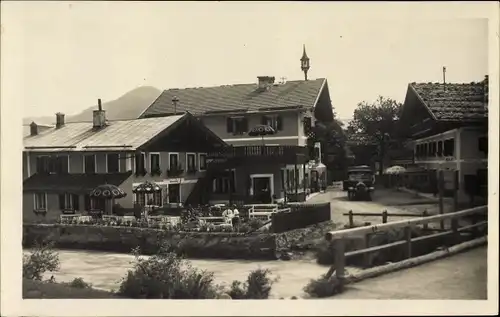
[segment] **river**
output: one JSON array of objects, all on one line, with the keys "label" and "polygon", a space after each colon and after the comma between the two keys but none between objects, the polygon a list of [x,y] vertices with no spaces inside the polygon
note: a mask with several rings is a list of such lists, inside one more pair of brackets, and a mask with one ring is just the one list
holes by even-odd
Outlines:
[{"label": "river", "polygon": [[[279,276],[279,281],[272,286],[271,298],[303,296],[303,287],[312,279],[317,278],[328,271],[328,267],[316,264],[314,259],[309,259],[286,261],[212,260],[189,259],[193,267],[213,272],[217,284],[228,285],[234,280],[245,281],[250,271],[259,268],[270,269],[274,277]],[[58,282],[69,282],[75,278],[80,277],[95,288],[107,290],[117,290],[122,279],[133,266],[133,255],[90,251],[58,250],[61,265],[58,272],[47,274],[48,279],[52,274]]]}]

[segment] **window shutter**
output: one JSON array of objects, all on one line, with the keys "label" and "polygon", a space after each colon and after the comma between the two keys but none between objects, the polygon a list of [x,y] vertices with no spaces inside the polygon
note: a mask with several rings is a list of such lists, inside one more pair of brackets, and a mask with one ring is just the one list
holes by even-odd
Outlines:
[{"label": "window shutter", "polygon": [[283,121],[281,116],[277,116],[276,121],[277,121],[276,126],[277,124],[277,129],[278,131],[282,131],[283,129]]},{"label": "window shutter", "polygon": [[227,132],[229,133],[233,133],[233,122],[232,118],[228,117],[226,121],[227,127]]},{"label": "window shutter", "polygon": [[136,153],[135,156],[135,169],[136,173],[140,171],[141,169],[142,155],[140,153]]},{"label": "window shutter", "polygon": [[59,194],[59,206],[60,210],[64,210],[65,208],[65,194]]}]

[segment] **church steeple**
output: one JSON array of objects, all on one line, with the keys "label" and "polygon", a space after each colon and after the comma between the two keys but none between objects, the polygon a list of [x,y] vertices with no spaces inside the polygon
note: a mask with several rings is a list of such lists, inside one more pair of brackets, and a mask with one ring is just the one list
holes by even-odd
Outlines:
[{"label": "church steeple", "polygon": [[306,53],[305,44],[303,46],[303,54],[301,60],[300,58],[301,64],[301,68],[304,73],[306,82],[308,80],[307,75],[308,71],[310,67],[309,58]]}]

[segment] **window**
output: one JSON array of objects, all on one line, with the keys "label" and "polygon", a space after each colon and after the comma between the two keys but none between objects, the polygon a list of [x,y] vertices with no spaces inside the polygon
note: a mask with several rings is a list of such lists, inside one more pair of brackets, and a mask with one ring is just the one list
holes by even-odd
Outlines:
[{"label": "window", "polygon": [[202,171],[206,170],[206,154],[199,154],[199,170]]},{"label": "window", "polygon": [[146,200],[145,202],[146,197],[145,193],[135,193],[135,203],[141,206],[144,206],[146,202]]},{"label": "window", "polygon": [[37,157],[36,158],[36,172],[39,173],[48,173],[49,171],[49,156],[39,156]]},{"label": "window", "polygon": [[154,175],[159,175],[161,174],[160,159],[160,154],[158,153],[150,153],[150,166],[151,174]]},{"label": "window", "polygon": [[162,206],[162,192],[161,190],[159,191],[154,193],[153,196],[153,205],[158,206]]},{"label": "window", "polygon": [[60,210],[70,210],[72,211],[79,210],[79,196],[75,194],[66,193],[64,194],[60,194],[59,197],[59,206]]},{"label": "window", "polygon": [[119,171],[119,154],[117,153],[108,153],[107,156],[107,173],[118,173]]},{"label": "window", "polygon": [[430,145],[431,146],[430,149],[430,156],[434,157],[436,156],[437,148],[437,143],[435,142],[431,142]]},{"label": "window", "polygon": [[146,157],[145,153],[137,153],[135,159],[135,163],[136,175],[145,175],[146,173],[146,165],[145,167],[146,161]]},{"label": "window", "polygon": [[34,196],[34,209],[37,210],[47,210],[47,198],[46,193],[35,193]]},{"label": "window", "polygon": [[95,155],[85,155],[84,158],[84,172],[87,173],[96,173],[96,159]]},{"label": "window", "polygon": [[[222,194],[226,194],[230,192],[234,193],[235,192],[234,179],[233,180],[233,184],[231,184],[231,182],[230,177],[218,177],[213,179],[212,188],[213,193]],[[232,172],[232,177],[234,177],[234,172]]]},{"label": "window", "polygon": [[232,133],[234,135],[240,135],[246,133],[248,130],[248,122],[247,118],[243,117],[229,117],[231,118],[227,118],[227,131],[228,133]]},{"label": "window", "polygon": [[187,169],[189,172],[193,172],[196,171],[196,157],[194,153],[188,153],[186,157],[186,161]]},{"label": "window", "polygon": [[443,154],[443,141],[438,141],[437,144],[437,156],[442,156]]},{"label": "window", "polygon": [[275,131],[279,131],[283,130],[283,121],[281,116],[277,115],[278,116],[263,116],[261,122],[263,125],[267,125],[272,127]]},{"label": "window", "polygon": [[177,170],[179,167],[180,169],[178,157],[178,153],[170,153],[169,156],[169,169],[172,170]]},{"label": "window", "polygon": [[84,210],[87,211],[96,210],[100,209],[99,207],[98,200],[92,197],[88,194],[87,193],[84,197]]},{"label": "window", "polygon": [[445,140],[444,143],[443,156],[454,156],[454,139],[447,139],[449,140]]}]

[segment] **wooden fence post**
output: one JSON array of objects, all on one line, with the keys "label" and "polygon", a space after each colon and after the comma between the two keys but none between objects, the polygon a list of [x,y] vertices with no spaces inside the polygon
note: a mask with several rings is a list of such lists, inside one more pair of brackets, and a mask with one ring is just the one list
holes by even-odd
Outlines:
[{"label": "wooden fence post", "polygon": [[[428,223],[424,223],[423,225],[423,229],[426,230],[428,229]],[[423,213],[423,217],[427,217],[428,215],[428,214],[427,210],[424,210]]]},{"label": "wooden fence post", "polygon": [[457,218],[453,218],[451,221],[452,234],[451,245],[454,245],[455,243],[459,243],[460,234],[458,231],[458,220]]},{"label": "wooden fence post", "polygon": [[405,254],[407,259],[411,258],[412,254],[411,229],[412,228],[408,226],[407,228],[406,226],[404,230],[406,243],[405,246]]},{"label": "wooden fence post", "polygon": [[387,210],[384,210],[382,213],[382,223],[385,223],[383,224],[387,223],[388,214]]},{"label": "wooden fence post", "polygon": [[[439,170],[438,184],[439,196],[439,214],[443,214],[444,212],[444,203],[443,199],[444,191],[444,172],[443,170]],[[440,227],[443,231],[445,229],[444,226],[444,222],[442,219],[440,222]]]},{"label": "wooden fence post", "polygon": [[335,262],[336,276],[339,282],[339,287],[341,292],[343,291],[345,275],[345,242],[343,238],[335,240]]},{"label": "wooden fence post", "polygon": [[458,202],[459,182],[459,173],[457,169],[454,173],[454,202],[454,209],[455,213],[459,209]]},{"label": "wooden fence post", "polygon": [[354,225],[353,215],[353,211],[351,209],[349,212],[349,226],[351,229]]},{"label": "wooden fence post", "polygon": [[[371,264],[370,262],[371,258],[371,254],[369,253],[364,253],[363,256],[363,264],[365,268],[369,268]],[[369,233],[365,235],[365,248],[370,248],[371,234]]]}]

